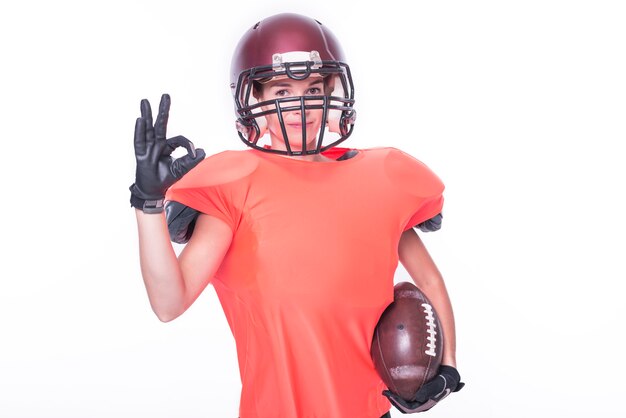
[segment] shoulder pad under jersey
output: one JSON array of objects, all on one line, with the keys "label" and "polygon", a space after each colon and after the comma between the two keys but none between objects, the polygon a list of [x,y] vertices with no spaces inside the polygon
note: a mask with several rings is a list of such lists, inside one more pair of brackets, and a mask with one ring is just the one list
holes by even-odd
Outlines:
[{"label": "shoulder pad under jersey", "polygon": [[234,182],[247,177],[256,169],[258,162],[258,157],[247,151],[226,151],[207,157],[170,188],[166,195],[165,211],[170,238],[174,243],[184,244],[188,242],[192,235],[198,217],[201,212],[175,200],[177,190],[191,190],[196,189],[200,191],[204,188],[217,186]]},{"label": "shoulder pad under jersey", "polygon": [[438,176],[429,168],[425,164],[408,154],[395,148],[388,148],[384,163],[385,167],[385,171],[392,183],[411,195],[426,198],[438,197],[443,193],[444,185]]},{"label": "shoulder pad under jersey", "polygon": [[182,188],[187,189],[210,187],[230,183],[248,177],[258,167],[259,157],[255,155],[249,150],[242,151],[224,151],[207,157],[182,178],[172,186],[172,189]]}]

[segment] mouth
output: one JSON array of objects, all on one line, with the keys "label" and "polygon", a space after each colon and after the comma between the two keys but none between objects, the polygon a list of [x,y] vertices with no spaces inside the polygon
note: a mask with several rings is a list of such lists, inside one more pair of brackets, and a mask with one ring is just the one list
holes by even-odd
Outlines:
[{"label": "mouth", "polygon": [[[298,122],[293,122],[295,123],[286,123],[286,126],[293,128],[302,128],[302,123]],[[307,122],[306,125],[308,127],[313,125],[313,124],[312,120],[311,122]]]}]

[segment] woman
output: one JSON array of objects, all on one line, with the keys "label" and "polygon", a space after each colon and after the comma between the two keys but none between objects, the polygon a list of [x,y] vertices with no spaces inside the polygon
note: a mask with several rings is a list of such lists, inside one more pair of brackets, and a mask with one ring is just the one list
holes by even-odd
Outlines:
[{"label": "woman", "polygon": [[[326,27],[309,17],[284,13],[262,20],[245,33],[234,52],[231,75],[239,136],[251,149],[243,151],[226,151],[207,158],[184,137],[165,139],[171,98],[164,94],[154,126],[149,102],[143,99],[135,130],[136,180],[131,187],[131,204],[136,208],[142,273],[153,310],[162,321],[169,321],[184,313],[210,282],[214,286],[236,341],[242,384],[240,417],[389,417],[389,402],[404,412],[418,412],[428,409],[447,394],[462,387],[455,363],[454,317],[443,279],[413,228],[437,230],[441,219],[443,183],[423,164],[395,148],[352,150],[336,147],[351,135],[355,121],[353,82],[338,41]],[[393,277],[399,259],[418,286],[424,291],[439,314],[445,337],[443,365],[438,376],[408,401],[389,393],[376,372],[369,354],[372,335],[380,315],[393,299]],[[170,154],[176,146],[187,146],[188,155],[172,161]],[[177,258],[169,238],[187,243]],[[168,201],[168,216],[163,215],[164,200]]]}]

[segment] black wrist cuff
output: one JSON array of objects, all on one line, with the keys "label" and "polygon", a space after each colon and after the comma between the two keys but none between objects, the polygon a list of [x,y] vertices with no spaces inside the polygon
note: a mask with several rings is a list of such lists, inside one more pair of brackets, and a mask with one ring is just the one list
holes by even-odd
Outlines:
[{"label": "black wrist cuff", "polygon": [[465,384],[461,382],[461,378],[459,372],[455,367],[445,365],[441,365],[439,369],[439,373],[448,377],[454,383],[454,387],[450,387],[453,392],[457,392],[462,389]]},{"label": "black wrist cuff", "polygon": [[150,214],[162,213],[164,209],[164,199],[162,198],[160,199],[146,200],[139,198],[132,194],[131,195],[130,202],[131,206],[141,210],[145,213]]}]

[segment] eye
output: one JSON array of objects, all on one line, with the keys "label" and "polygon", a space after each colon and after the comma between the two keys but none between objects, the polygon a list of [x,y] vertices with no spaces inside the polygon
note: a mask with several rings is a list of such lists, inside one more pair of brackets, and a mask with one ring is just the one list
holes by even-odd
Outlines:
[{"label": "eye", "polygon": [[286,97],[290,95],[289,91],[285,89],[281,89],[274,92],[275,96],[282,97]]},{"label": "eye", "polygon": [[322,92],[321,88],[315,87],[309,88],[306,94],[309,95],[321,95],[322,93]]}]

